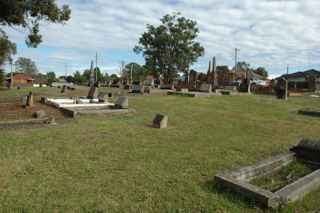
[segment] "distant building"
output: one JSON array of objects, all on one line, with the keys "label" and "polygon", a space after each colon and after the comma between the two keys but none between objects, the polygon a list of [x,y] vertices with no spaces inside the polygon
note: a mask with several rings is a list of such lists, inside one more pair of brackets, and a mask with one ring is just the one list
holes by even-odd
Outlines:
[{"label": "distant building", "polygon": [[[13,75],[13,86],[26,87],[33,86],[34,80],[32,77],[32,76],[25,74],[21,73],[17,73]],[[11,85],[11,81],[12,81],[11,77],[7,77],[9,78],[6,78],[6,82],[7,86]]]},{"label": "distant building", "polygon": [[319,71],[313,69],[302,72],[298,72],[286,75],[284,75],[276,79],[284,78],[288,80],[288,87],[290,91],[304,92],[312,91],[312,92],[316,91],[320,91],[320,71]]}]

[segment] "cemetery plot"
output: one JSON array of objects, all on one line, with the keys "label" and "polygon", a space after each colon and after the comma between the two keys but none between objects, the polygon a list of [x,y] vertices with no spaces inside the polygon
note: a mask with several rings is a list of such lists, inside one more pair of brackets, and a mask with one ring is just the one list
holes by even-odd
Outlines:
[{"label": "cemetery plot", "polygon": [[302,109],[298,111],[298,114],[305,115],[309,116],[320,117],[320,111],[319,109],[315,109],[307,108],[306,109]]},{"label": "cemetery plot", "polygon": [[263,161],[253,166],[246,167],[231,171],[218,174],[215,177],[216,182],[221,186],[249,198],[266,207],[273,208],[277,208],[282,205],[300,199],[308,193],[320,187],[320,172],[319,165],[320,143],[307,140],[302,140],[299,145],[291,149],[292,152]]}]

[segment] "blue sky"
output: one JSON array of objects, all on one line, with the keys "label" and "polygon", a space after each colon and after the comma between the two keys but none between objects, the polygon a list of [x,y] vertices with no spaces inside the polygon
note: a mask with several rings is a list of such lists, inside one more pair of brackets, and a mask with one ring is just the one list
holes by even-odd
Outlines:
[{"label": "blue sky", "polygon": [[263,66],[267,68],[271,76],[276,76],[285,72],[286,66],[290,64],[292,72],[312,68],[320,69],[320,20],[320,0],[314,0],[166,0],[150,0],[146,1],[136,0],[119,0],[115,1],[97,0],[58,0],[59,5],[69,4],[72,10],[72,18],[66,25],[50,24],[43,22],[41,28],[44,42],[36,49],[27,48],[24,42],[26,34],[23,29],[5,29],[10,37],[18,46],[18,53],[16,57],[29,57],[36,62],[41,72],[55,71],[59,75],[65,74],[66,64],[69,75],[76,70],[82,70],[90,67],[90,62],[95,56],[95,52],[99,53],[99,65],[105,73],[118,73],[121,61],[144,63],[142,56],[135,55],[132,50],[141,35],[145,30],[147,24],[159,24],[159,19],[165,14],[180,11],[182,15],[197,21],[200,29],[199,40],[206,49],[205,55],[193,66],[196,70],[206,72],[209,58],[216,56],[218,64],[223,64],[231,66],[234,64],[234,47],[240,48],[239,60],[245,60],[254,67]]}]

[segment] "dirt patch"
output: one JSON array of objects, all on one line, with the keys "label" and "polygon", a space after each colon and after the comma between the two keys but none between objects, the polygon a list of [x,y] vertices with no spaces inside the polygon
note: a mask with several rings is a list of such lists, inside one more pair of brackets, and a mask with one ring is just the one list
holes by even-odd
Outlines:
[{"label": "dirt patch", "polygon": [[48,116],[54,116],[56,120],[60,120],[65,119],[65,117],[61,111],[59,110],[49,106],[44,105],[37,101],[32,108],[24,108],[22,107],[20,102],[16,101],[11,102],[1,103],[0,104],[0,121],[11,121],[15,120],[32,119],[32,114],[37,111],[42,110],[46,112]]}]

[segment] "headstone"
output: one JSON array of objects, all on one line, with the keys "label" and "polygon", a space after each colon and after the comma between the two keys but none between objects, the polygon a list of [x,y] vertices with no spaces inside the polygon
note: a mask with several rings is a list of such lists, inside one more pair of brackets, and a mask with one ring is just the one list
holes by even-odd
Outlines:
[{"label": "headstone", "polygon": [[33,113],[33,117],[38,119],[45,118],[47,115],[45,111],[44,110],[40,110],[38,111],[37,111]]},{"label": "headstone", "polygon": [[98,99],[100,103],[102,103],[106,102],[107,98],[106,99],[107,95],[106,93],[99,93],[98,95]]},{"label": "headstone", "polygon": [[209,93],[212,92],[212,85],[207,83],[202,83],[204,84],[201,84],[200,88],[200,92],[205,92]]},{"label": "headstone", "polygon": [[27,97],[29,98],[27,98],[27,102],[26,106],[31,107],[33,107],[34,103],[33,98],[33,94],[31,91]]},{"label": "headstone", "polygon": [[87,97],[89,99],[93,99],[99,95],[97,94],[98,92],[96,87],[95,86],[91,86]]},{"label": "headstone", "polygon": [[168,116],[159,114],[157,114],[154,119],[153,122],[153,127],[163,129],[163,128],[167,128],[168,122]]},{"label": "headstone", "polygon": [[115,103],[115,108],[118,109],[128,109],[129,106],[128,101],[128,97],[124,96],[122,96],[118,98]]},{"label": "headstone", "polygon": [[143,92],[147,94],[150,94],[151,92],[151,88],[149,86],[145,86],[147,87],[144,87],[144,91]]},{"label": "headstone", "polygon": [[188,93],[189,92],[188,88],[182,88],[181,91],[183,93]]},{"label": "headstone", "polygon": [[276,97],[279,99],[287,100],[288,95],[288,91],[287,80],[283,78],[282,78],[278,80],[275,88]]},{"label": "headstone", "polygon": [[113,97],[113,94],[112,93],[108,93],[108,97],[111,98]]},{"label": "headstone", "polygon": [[131,87],[131,92],[134,93],[141,93],[142,89],[140,85],[136,84],[133,84]]},{"label": "headstone", "polygon": [[46,104],[48,100],[48,98],[44,96],[42,97],[41,98],[41,102],[42,104]]},{"label": "headstone", "polygon": [[[65,93],[66,89],[66,86],[64,84],[61,90],[61,93]],[[58,86],[58,88],[59,88],[59,87]]]},{"label": "headstone", "polygon": [[21,105],[24,107],[28,106],[27,105],[28,96],[26,95],[24,96],[22,96],[21,99]]}]

